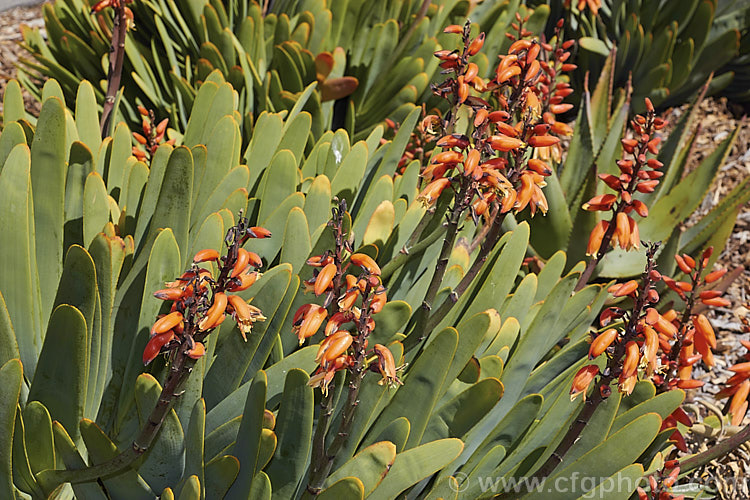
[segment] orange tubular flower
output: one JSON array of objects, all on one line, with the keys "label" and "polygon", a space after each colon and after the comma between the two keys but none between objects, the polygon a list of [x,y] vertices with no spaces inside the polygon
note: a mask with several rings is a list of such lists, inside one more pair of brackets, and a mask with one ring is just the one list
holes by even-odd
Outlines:
[{"label": "orange tubular flower", "polygon": [[615,285],[615,290],[610,289],[614,297],[620,297],[629,295],[635,292],[638,288],[638,282],[634,280],[631,280],[619,286]]},{"label": "orange tubular flower", "polygon": [[635,341],[631,341],[626,344],[626,352],[622,370],[622,377],[627,378],[631,377],[637,373],[637,369],[640,361],[640,352],[637,344]]},{"label": "orange tubular flower", "polygon": [[147,365],[157,357],[165,345],[175,338],[174,332],[171,329],[156,335],[150,339],[145,348],[142,357],[144,365]]},{"label": "orange tubular flower", "polygon": [[591,344],[589,351],[589,359],[594,359],[600,355],[614,342],[618,335],[617,329],[611,328],[602,333],[595,338]]},{"label": "orange tubular flower", "polygon": [[589,386],[599,372],[599,368],[595,365],[587,365],[580,369],[574,377],[570,393],[571,401],[573,401],[579,394],[583,394],[584,402],[586,399],[586,392]]},{"label": "orange tubular flower", "polygon": [[194,256],[193,261],[195,263],[210,261],[217,261],[219,257],[219,252],[215,250],[211,249],[205,249],[200,251]]},{"label": "orange tubular flower", "polygon": [[228,303],[227,294],[219,292],[214,295],[212,306],[208,310],[203,318],[198,325],[201,330],[209,330],[217,326],[223,318]]},{"label": "orange tubular flower", "polygon": [[586,255],[590,256],[595,254],[599,251],[602,241],[604,235],[609,227],[609,221],[602,220],[595,226],[590,235],[590,236],[586,252]]},{"label": "orange tubular flower", "polygon": [[340,356],[345,353],[353,341],[353,338],[349,332],[345,330],[339,330],[332,335],[325,338],[321,343],[315,359],[315,361],[325,368],[333,361]]},{"label": "orange tubular flower", "polygon": [[390,388],[395,388],[404,383],[397,377],[397,370],[392,353],[388,348],[380,344],[376,344],[374,347],[374,351],[378,358],[377,365],[377,371],[384,377],[377,383],[380,385],[385,385]]},{"label": "orange tubular flower", "polygon": [[188,357],[196,360],[203,356],[206,352],[204,344],[200,342],[196,342],[193,348],[187,352]]},{"label": "orange tubular flower", "polygon": [[293,327],[292,331],[299,337],[299,345],[303,344],[305,339],[310,337],[315,334],[328,314],[326,309],[316,304],[306,304],[299,308],[293,319]]},{"label": "orange tubular flower", "polygon": [[730,404],[728,413],[732,415],[731,424],[737,426],[741,424],[748,409],[748,403],[747,398],[750,391],[750,381],[744,379],[736,388]]},{"label": "orange tubular flower", "polygon": [[266,319],[258,308],[249,304],[243,299],[236,295],[229,295],[227,298],[228,304],[231,308],[231,314],[237,323],[244,340],[247,341],[246,334],[251,331],[254,322],[259,321],[263,321]]},{"label": "orange tubular flower", "polygon": [[417,199],[421,201],[424,205],[429,207],[435,203],[444,189],[450,185],[450,180],[446,178],[440,178],[430,183],[426,187],[419,195]]},{"label": "orange tubular flower", "polygon": [[354,253],[356,254],[351,255],[350,260],[353,264],[358,266],[368,271],[372,275],[376,276],[380,276],[381,272],[380,268],[374,260],[369,255],[358,253]]},{"label": "orange tubular flower", "polygon": [[262,239],[271,237],[272,233],[268,230],[264,228],[260,227],[251,227],[249,231],[250,237],[254,238],[258,238]]},{"label": "orange tubular flower", "polygon": [[245,290],[254,284],[262,275],[261,273],[255,272],[241,274],[235,278],[234,283],[228,287],[228,291],[240,291]]},{"label": "orange tubular flower", "polygon": [[250,261],[250,255],[248,251],[242,248],[239,248],[237,258],[233,269],[230,275],[233,278],[238,276],[248,265]]},{"label": "orange tubular flower", "polygon": [[181,288],[166,288],[168,289],[157,290],[153,295],[157,298],[164,300],[173,300],[171,301],[179,300],[182,296],[185,291]]},{"label": "orange tubular flower", "polygon": [[314,388],[319,386],[324,396],[326,396],[328,392],[328,387],[336,372],[346,368],[352,364],[352,357],[343,355],[337,358],[331,363],[328,364],[327,368],[320,367],[312,377],[311,375],[308,385]]},{"label": "orange tubular flower", "polygon": [[178,311],[174,311],[156,321],[152,327],[151,332],[152,337],[156,335],[164,333],[174,328],[184,320],[182,313]]},{"label": "orange tubular flower", "polygon": [[523,141],[519,139],[505,135],[501,134],[497,135],[490,136],[489,141],[491,147],[496,150],[505,152],[513,150],[518,148],[524,145]]},{"label": "orange tubular flower", "polygon": [[337,271],[337,267],[334,263],[330,263],[324,267],[318,275],[315,282],[314,291],[315,295],[318,296],[325,292],[332,284],[333,279],[335,276]]}]

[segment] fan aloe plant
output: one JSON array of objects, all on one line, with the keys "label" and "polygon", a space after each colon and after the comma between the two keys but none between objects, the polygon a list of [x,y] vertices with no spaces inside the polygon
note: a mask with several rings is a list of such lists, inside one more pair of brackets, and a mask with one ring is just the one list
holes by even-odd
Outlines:
[{"label": "fan aloe plant", "polygon": [[[345,131],[324,134],[307,156],[303,146],[311,120],[300,104],[285,117],[267,112],[246,154],[253,171],[240,163],[240,143],[230,85],[209,81],[201,87],[181,146],[160,145],[147,166],[130,155],[132,137],[124,124],[117,125],[113,138],[100,139],[91,85],[81,84],[75,113],[63,107],[59,87],[50,80],[37,127],[27,122],[14,83],[4,97],[5,125],[0,136],[2,224],[11,237],[2,244],[3,356],[4,495],[21,491],[33,497],[130,498],[177,495],[182,498],[288,497],[303,493],[315,424],[317,392],[306,384],[316,365],[317,346],[299,348],[292,332],[294,312],[309,300],[300,288],[306,260],[334,244],[327,222],[334,194],[353,207],[343,220],[353,249],[387,263],[426,212],[417,198],[417,164],[392,177],[420,110],[413,110],[395,139],[381,144],[379,126],[367,140],[351,144]],[[540,274],[519,275],[528,244],[529,226],[523,223],[503,237],[489,257],[486,269],[416,357],[411,354],[399,388],[378,385],[378,377],[366,377],[359,392],[358,414],[319,494],[339,498],[390,498],[410,488],[414,495],[456,497],[459,487],[479,488],[478,477],[524,473],[536,449],[561,435],[580,404],[569,402],[570,381],[588,349],[588,329],[608,295],[598,284],[570,296],[582,267],[565,274],[565,254],[554,254]],[[141,362],[153,322],[163,305],[151,295],[182,274],[198,249],[220,249],[224,234],[242,208],[253,223],[268,228],[274,235],[252,245],[267,268],[258,282],[238,294],[261,310],[268,320],[257,324],[245,342],[229,321],[208,338],[205,355],[197,361],[179,397],[174,397],[152,445],[139,461],[123,462],[97,482],[86,476],[86,467],[105,464],[133,445],[157,403],[168,365],[158,357],[144,374]],[[608,418],[620,423],[580,443],[560,474],[591,469],[591,457],[618,447],[616,463],[597,464],[596,476],[607,477],[624,468],[634,477],[661,465],[663,440],[655,442],[662,419],[681,401],[678,392],[653,400],[646,382],[639,396],[609,402]],[[388,302],[378,314],[370,342],[388,346],[397,365],[403,363],[403,330],[419,300],[420,279],[431,266],[441,244],[436,239],[387,281]],[[468,256],[458,247],[451,256],[450,275],[459,278]],[[561,339],[569,341],[563,350],[554,347]],[[337,389],[333,409],[343,401]]]},{"label": "fan aloe plant", "polygon": [[[50,79],[41,90],[42,110],[36,122],[24,111],[18,83],[11,82],[4,96],[4,124],[0,138],[0,224],[12,237],[0,243],[0,354],[3,496],[42,498],[293,498],[316,495],[325,498],[441,498],[488,497],[506,490],[506,481],[536,475],[553,481],[583,476],[593,481],[556,495],[565,498],[608,493],[609,478],[631,478],[619,497],[629,498],[642,477],[665,469],[675,425],[669,419],[684,398],[681,390],[661,393],[646,379],[599,402],[580,440],[570,441],[585,402],[569,397],[579,385],[593,326],[610,295],[603,284],[579,284],[584,267],[577,242],[597,222],[577,207],[597,190],[592,170],[613,168],[629,102],[622,93],[610,114],[605,82],[584,102],[568,159],[558,176],[525,157],[527,149],[558,144],[532,110],[539,44],[526,40],[501,42],[475,33],[470,24],[447,29],[464,37],[464,56],[475,56],[486,39],[490,56],[514,48],[496,87],[518,101],[523,140],[488,133],[497,116],[511,136],[510,114],[489,116],[489,103],[467,93],[467,75],[492,71],[442,53],[457,78],[442,85],[459,111],[465,101],[482,120],[455,113],[446,125],[483,130],[464,145],[441,144],[450,159],[471,146],[512,163],[505,193],[518,189],[517,215],[529,204],[546,208],[534,167],[545,175],[549,215],[524,221],[507,216],[505,225],[464,223],[473,175],[483,179],[485,164],[454,174],[457,198],[420,189],[425,164],[401,160],[423,110],[401,102],[400,126],[391,141],[378,123],[327,131],[313,83],[301,89],[284,111],[259,107],[248,132],[248,89],[218,68],[206,73],[182,115],[170,114],[185,129],[166,131],[174,144],[147,141],[149,152],[133,156],[133,133],[123,121],[101,140],[95,88],[87,82],[78,83],[70,111],[61,85]],[[659,195],[685,212],[705,191],[676,191],[689,149],[679,141],[662,146],[666,171]],[[665,247],[703,247],[715,231],[747,196],[739,190],[722,209],[705,217],[685,244],[671,237]],[[495,228],[497,239],[479,248],[444,243],[443,239],[480,236],[485,226]],[[310,326],[327,307],[340,316],[326,336]],[[727,142],[695,176],[705,186],[729,146]],[[659,200],[649,216],[670,219],[666,237],[687,214],[658,210]],[[554,234],[573,255],[544,246],[538,236]],[[646,266],[635,257],[617,276],[639,275]],[[499,16],[507,6],[477,5],[476,15]],[[249,331],[248,301],[265,319]],[[546,261],[537,273],[526,264],[531,251]],[[449,304],[445,314],[428,315],[431,302]],[[572,168],[581,158],[597,158],[588,171]],[[556,468],[544,465],[570,440]],[[315,309],[306,288],[325,298]],[[231,1],[225,13],[233,19],[241,7]],[[248,234],[269,236],[242,247]],[[521,22],[540,22],[542,8]],[[605,256],[599,276],[612,277]],[[359,86],[363,100],[378,89]],[[343,323],[354,323],[355,333],[337,329]],[[239,320],[221,322],[226,309]],[[244,268],[250,261],[263,275]]]},{"label": "fan aloe plant", "polygon": [[[273,2],[267,13],[258,2],[225,2],[201,0],[178,2],[170,1],[129,3],[135,25],[126,35],[123,77],[123,93],[119,106],[121,116],[133,125],[139,122],[137,105],[155,110],[158,117],[168,117],[177,130],[184,131],[198,90],[215,69],[237,90],[240,129],[246,146],[258,116],[264,112],[289,111],[304,94],[305,108],[314,118],[312,130],[316,141],[324,131],[343,127],[360,140],[387,117],[402,122],[412,105],[424,96],[438,68],[438,62],[432,55],[446,39],[441,27],[469,15],[491,35],[482,69],[510,44],[504,35],[518,7],[518,1],[488,2],[472,7],[455,0],[434,2],[392,1],[375,4],[364,1]],[[21,81],[37,98],[41,96],[40,76],[58,79],[67,103],[73,104],[80,79],[92,81],[97,102],[103,103],[106,90],[104,84],[113,28],[110,10],[90,14],[92,3],[87,0],[61,0],[42,6],[49,39],[45,40],[38,29],[23,28],[24,44],[34,58],[21,60]],[[535,31],[544,25],[549,9],[543,5],[533,15],[529,25]],[[348,101],[335,108],[333,100],[347,97]]]}]

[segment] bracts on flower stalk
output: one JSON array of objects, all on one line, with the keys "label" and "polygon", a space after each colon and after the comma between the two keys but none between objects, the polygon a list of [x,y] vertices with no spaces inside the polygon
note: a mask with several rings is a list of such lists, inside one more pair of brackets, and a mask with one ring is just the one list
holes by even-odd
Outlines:
[{"label": "bracts on flower stalk", "polygon": [[[157,402],[131,447],[109,461],[80,470],[46,470],[38,479],[50,492],[63,482],[85,482],[113,474],[132,464],[151,447],[167,415],[182,392],[181,388],[189,377],[194,365],[206,352],[205,346],[206,338],[230,315],[237,323],[244,339],[254,323],[266,319],[260,310],[232,293],[246,289],[261,276],[256,270],[261,264],[260,257],[242,247],[249,239],[270,237],[271,233],[263,228],[249,226],[248,219],[240,214],[238,223],[228,230],[225,240],[228,252],[222,256],[214,249],[203,249],[195,255],[192,267],[175,280],[166,284],[167,288],[154,292],[155,297],[172,303],[168,313],[161,315],[153,325],[150,332],[151,337],[143,352],[143,362],[147,365],[160,355],[166,356],[169,368],[167,378]],[[198,264],[211,261],[218,265],[218,275]]]},{"label": "bracts on flower stalk", "polygon": [[[324,321],[328,318],[315,360],[319,365],[310,378],[309,385],[321,388],[322,396],[318,420],[314,436],[310,474],[306,491],[308,495],[316,495],[321,492],[331,470],[335,456],[346,442],[356,414],[360,387],[367,371],[377,372],[383,377],[379,383],[394,387],[401,384],[397,374],[398,369],[392,353],[386,346],[376,344],[370,350],[368,338],[376,326],[373,316],[382,310],[387,300],[386,291],[380,282],[381,269],[371,257],[363,253],[352,253],[351,241],[344,228],[344,219],[347,214],[346,200],[342,200],[332,210],[333,216],[327,225],[333,229],[335,246],[323,254],[310,258],[306,263],[319,270],[303,285],[317,296],[326,295],[323,304],[305,304],[298,309],[293,320],[293,332],[298,336],[300,343],[317,334]],[[333,395],[332,385],[336,373],[344,372],[347,379],[348,391],[340,423],[332,439],[328,440],[333,413]]]}]

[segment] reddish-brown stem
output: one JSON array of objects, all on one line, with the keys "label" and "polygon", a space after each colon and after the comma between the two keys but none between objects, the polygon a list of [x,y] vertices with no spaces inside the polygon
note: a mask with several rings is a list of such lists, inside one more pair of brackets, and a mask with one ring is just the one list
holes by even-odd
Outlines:
[{"label": "reddish-brown stem", "polygon": [[[610,249],[611,243],[616,230],[617,215],[624,210],[627,204],[623,200],[619,200],[612,209],[612,215],[596,255],[589,260],[574,290],[579,291],[587,285],[596,267]],[[637,149],[632,153],[633,157],[633,169],[630,180],[624,187],[623,191],[627,192],[632,196],[636,191],[639,181],[638,174],[640,170],[646,163],[646,155],[648,151],[648,147],[646,142],[642,141]],[[651,136],[653,132],[654,116],[651,112],[647,119],[647,123],[645,127],[645,135]]]},{"label": "reddish-brown stem", "polygon": [[125,8],[122,4],[114,7],[114,21],[109,63],[107,92],[103,106],[100,124],[102,138],[109,136],[110,132],[112,118],[112,114],[117,92],[119,91],[125,50],[125,40],[127,32],[127,20],[125,14]]},{"label": "reddish-brown stem", "polygon": [[[320,404],[321,409],[313,438],[312,460],[307,490],[314,494],[319,493],[330,469],[331,460],[325,448],[326,439],[333,414],[333,404],[334,392],[333,387],[329,387]],[[338,308],[337,302],[342,293],[342,281],[344,276],[343,265],[343,252],[345,248],[345,236],[343,228],[343,218],[346,211],[346,204],[343,200],[334,213],[334,218],[331,222],[334,231],[335,247],[333,254],[333,259],[337,269],[333,281],[333,288],[330,293],[333,298],[332,304],[328,307],[335,312]]]},{"label": "reddish-brown stem", "polygon": [[640,288],[622,338],[615,347],[613,354],[609,357],[604,374],[594,388],[591,398],[587,400],[583,407],[561,441],[550,456],[534,474],[530,480],[539,480],[548,477],[562,461],[565,455],[576,441],[599,405],[605,399],[601,393],[600,387],[608,387],[620,374],[622,370],[622,361],[625,355],[627,343],[636,338],[638,334],[637,327],[643,312],[648,303],[648,291],[653,285],[651,271],[655,268],[654,257],[659,244],[652,244],[647,251],[647,266],[642,278],[643,282]]}]

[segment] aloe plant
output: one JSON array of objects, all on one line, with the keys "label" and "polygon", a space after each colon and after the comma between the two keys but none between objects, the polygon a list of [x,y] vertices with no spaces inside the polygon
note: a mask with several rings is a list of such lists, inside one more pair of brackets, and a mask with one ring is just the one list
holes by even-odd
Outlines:
[{"label": "aloe plant", "polygon": [[[380,142],[382,127],[376,127],[366,140],[351,142],[345,130],[324,133],[306,154],[305,147],[312,120],[300,100],[288,114],[262,113],[250,145],[242,152],[232,87],[215,72],[200,88],[180,146],[161,145],[148,166],[131,156],[131,136],[125,124],[117,124],[113,137],[100,140],[92,86],[81,83],[74,113],[64,107],[59,86],[49,81],[37,127],[27,121],[15,82],[4,97],[5,121],[0,141],[0,220],[11,237],[0,245],[3,358],[4,491],[7,497],[21,491],[36,498],[73,494],[80,498],[177,496],[181,498],[290,497],[304,493],[318,395],[307,383],[315,365],[315,346],[299,348],[291,331],[294,311],[307,301],[299,284],[310,276],[303,263],[334,242],[326,225],[333,195],[349,203],[352,247],[384,264],[397,254],[427,210],[418,201],[418,163],[410,164],[402,175],[392,176],[420,112],[412,109],[393,141]],[[553,254],[540,274],[521,272],[530,237],[530,226],[522,222],[491,251],[486,267],[436,329],[423,350],[403,352],[404,328],[420,301],[441,242],[434,238],[384,280],[390,299],[379,315],[371,341],[389,346],[398,364],[409,359],[401,387],[389,389],[366,377],[361,388],[357,415],[320,494],[338,498],[391,498],[407,490],[419,497],[482,495],[478,478],[527,476],[562,436],[581,403],[569,400],[570,381],[587,353],[589,329],[608,294],[597,284],[570,295],[583,266],[569,265],[563,252]],[[161,429],[142,460],[126,464],[97,481],[86,476],[85,467],[105,464],[130,447],[156,403],[167,365],[159,358],[144,372],[140,356],[161,303],[150,295],[181,274],[199,248],[220,250],[223,236],[241,208],[254,224],[268,228],[274,235],[253,245],[267,268],[257,283],[239,294],[260,308],[269,319],[256,325],[246,344],[228,323],[206,344],[207,354],[196,363],[182,394],[165,414]],[[567,456],[558,474],[585,473],[605,478],[622,470],[634,477],[662,466],[666,442],[659,425],[681,401],[679,390],[654,398],[653,386],[644,381],[628,399],[611,398],[586,435]],[[445,283],[460,279],[471,257],[458,247],[451,254]]]},{"label": "aloe plant", "polygon": [[[375,126],[386,118],[403,121],[412,104],[429,94],[429,85],[438,69],[438,62],[432,55],[444,43],[443,26],[469,15],[493,37],[485,50],[489,62],[510,43],[503,37],[518,7],[518,1],[488,2],[472,8],[454,0],[434,2],[390,1],[376,7],[364,1],[273,2],[270,12],[264,12],[259,2],[171,1],[131,3],[136,27],[126,35],[122,96],[119,105],[121,116],[132,125],[139,123],[138,104],[155,110],[158,118],[168,117],[177,130],[184,131],[198,90],[215,69],[238,91],[239,122],[244,146],[249,142],[253,126],[261,113],[289,111],[299,99],[306,100],[305,108],[315,118],[312,129],[315,141],[327,130],[343,127],[363,140]],[[96,98],[101,105],[105,96],[106,65],[92,62],[108,59],[112,29],[111,14],[106,10],[91,16],[89,0],[59,0],[43,7],[46,29],[51,35],[47,43],[37,29],[23,29],[24,45],[34,58],[21,60],[21,81],[36,97],[42,97],[38,77],[57,78],[67,102],[73,104],[79,80],[93,81]],[[532,30],[543,27],[549,9],[544,5],[535,11],[529,25]],[[310,97],[305,92],[313,82],[317,84]],[[335,108],[334,99],[349,98]]]},{"label": "aloe plant", "polygon": [[[598,182],[597,174],[619,174],[615,163],[621,156],[623,138],[633,96],[623,90],[611,91],[609,84],[614,73],[614,57],[610,56],[593,92],[584,92],[567,158],[558,165],[556,174],[548,178],[548,186],[545,191],[550,207],[547,217],[529,220],[532,227],[531,246],[537,255],[545,259],[561,248],[565,248],[572,263],[584,258],[589,233],[601,218],[594,213],[581,211],[582,204],[597,194],[603,194],[606,186]],[[673,130],[663,143],[658,158],[663,164],[664,175],[656,191],[641,198],[649,207],[648,217],[639,223],[641,241],[665,241],[659,252],[661,269],[668,273],[676,268],[670,256],[678,252],[694,254],[711,246],[723,248],[732,230],[740,207],[750,199],[747,178],[715,207],[684,232],[679,228],[695,211],[706,194],[735,142],[738,130],[725,139],[691,172],[685,173],[691,150],[696,140],[695,125],[696,109],[705,92],[705,87],[674,126]],[[624,278],[640,275],[646,261],[644,248],[639,251],[617,249],[608,253],[596,268],[595,275],[605,278]]]},{"label": "aloe plant", "polygon": [[578,11],[575,1],[572,7],[564,7],[561,1],[539,2],[550,6],[553,20],[566,14],[570,21],[569,26],[580,40],[580,49],[577,59],[581,71],[575,87],[582,88],[583,76],[587,70],[595,77],[604,67],[606,58],[613,47],[617,49],[613,84],[623,89],[632,75],[634,85],[634,106],[639,113],[644,97],[650,97],[656,106],[664,108],[686,103],[713,73],[715,77],[709,89],[709,95],[718,92],[730,85],[734,75],[730,64],[743,65],[740,49],[740,37],[747,29],[747,6],[740,2],[712,0],[693,0],[686,2],[669,2],[605,0],[596,14],[589,10]]}]

